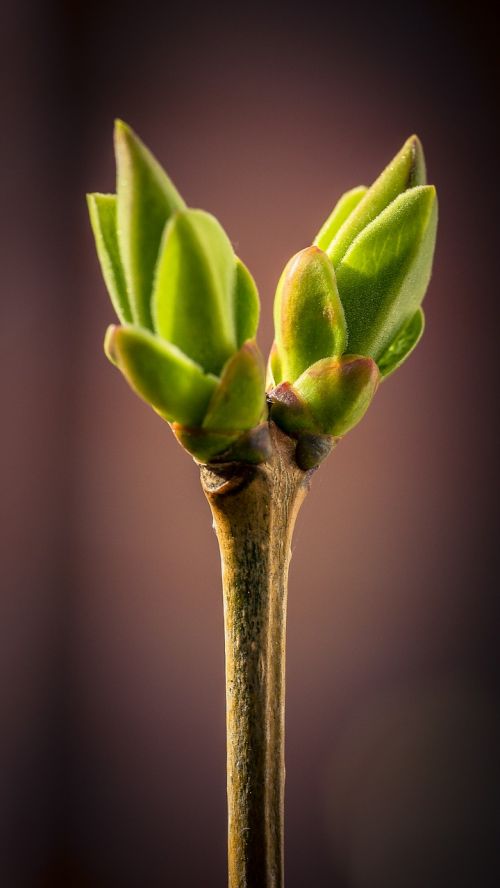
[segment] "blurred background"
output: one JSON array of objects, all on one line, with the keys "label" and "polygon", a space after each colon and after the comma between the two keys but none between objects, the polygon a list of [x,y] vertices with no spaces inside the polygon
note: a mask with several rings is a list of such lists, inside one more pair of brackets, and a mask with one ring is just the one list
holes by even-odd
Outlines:
[{"label": "blurred background", "polygon": [[498,885],[499,775],[499,684],[497,590],[492,571],[497,552],[496,339],[493,279],[498,153],[490,129],[498,102],[493,90],[495,28],[480,4],[444,3],[259,5],[117,1],[2,3],[1,94],[2,404],[2,581],[0,635],[0,885],[4,888],[218,888],[226,883],[226,823],[223,629],[218,550],[195,466],[156,415],[132,394],[101,352],[103,333],[113,315],[97,265],[84,202],[85,191],[113,191],[112,122],[119,115],[132,125],[164,164],[189,204],[215,212],[258,282],[262,303],[261,347],[271,346],[271,298],[286,259],[310,241],[341,192],[361,182],[369,184],[412,131],[421,136],[440,199],[440,226],[434,274],[426,302],[427,330],[415,356],[381,388],[366,418],[319,471],[297,522],[290,578],[287,684],[287,888],[396,888]]}]

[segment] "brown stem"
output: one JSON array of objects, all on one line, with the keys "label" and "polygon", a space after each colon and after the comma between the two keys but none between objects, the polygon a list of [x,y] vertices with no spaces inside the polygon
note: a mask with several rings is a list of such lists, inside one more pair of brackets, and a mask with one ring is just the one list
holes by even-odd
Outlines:
[{"label": "brown stem", "polygon": [[311,473],[302,471],[295,463],[295,443],[271,424],[273,454],[267,462],[257,466],[230,463],[215,467],[201,467],[202,484],[212,511],[221,554],[224,601],[226,670],[228,834],[229,888],[283,888],[284,751],[285,645],[287,583],[291,539],[298,510],[307,492]]}]

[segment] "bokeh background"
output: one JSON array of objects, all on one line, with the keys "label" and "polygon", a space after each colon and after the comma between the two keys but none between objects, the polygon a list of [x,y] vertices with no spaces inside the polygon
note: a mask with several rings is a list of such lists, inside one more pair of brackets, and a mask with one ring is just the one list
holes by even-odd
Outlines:
[{"label": "bokeh background", "polygon": [[216,213],[258,281],[262,302],[261,346],[270,347],[273,290],[286,259],[309,242],[341,191],[360,182],[369,183],[413,130],[421,136],[427,153],[429,178],[438,185],[441,217],[435,269],[426,304],[428,328],[416,355],[380,390],[367,417],[322,467],[299,517],[291,566],[287,674],[287,888],[396,888],[497,885],[499,812],[498,619],[493,568],[497,553],[497,304],[495,223],[499,152],[491,134],[497,103],[493,88],[494,26],[481,4],[421,2],[286,5],[128,2],[3,2],[2,7],[1,94],[2,404],[2,585],[0,635],[0,885],[4,888],[218,888],[226,883],[223,628],[218,553],[196,468],[155,414],[135,398],[102,356],[102,334],[113,316],[97,266],[84,203],[85,190],[113,190],[112,121],[118,115],[132,124],[161,159],[188,202]]}]

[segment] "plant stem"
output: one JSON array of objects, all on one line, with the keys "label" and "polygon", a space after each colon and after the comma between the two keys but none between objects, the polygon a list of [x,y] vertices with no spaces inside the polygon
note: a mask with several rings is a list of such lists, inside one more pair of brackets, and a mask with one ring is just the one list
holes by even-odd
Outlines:
[{"label": "plant stem", "polygon": [[287,584],[291,539],[297,513],[308,489],[311,473],[298,468],[294,458],[295,444],[272,424],[273,455],[266,463],[256,466],[231,463],[201,468],[202,484],[212,511],[221,554],[224,602],[226,671],[228,831],[229,888],[283,888],[284,748],[285,646]]}]

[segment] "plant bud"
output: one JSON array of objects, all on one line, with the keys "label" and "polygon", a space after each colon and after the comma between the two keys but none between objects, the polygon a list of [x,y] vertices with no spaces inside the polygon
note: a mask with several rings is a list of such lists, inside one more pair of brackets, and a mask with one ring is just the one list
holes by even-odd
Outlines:
[{"label": "plant bud", "polygon": [[404,323],[415,314],[424,296],[430,278],[437,225],[437,201],[434,186],[422,186],[410,189],[395,199],[354,241],[337,269],[337,279],[349,333],[349,350],[358,354],[366,355],[378,360],[389,346]]},{"label": "plant bud", "polygon": [[233,300],[237,347],[241,347],[247,340],[256,338],[260,312],[260,305],[257,287],[253,278],[246,266],[239,258],[235,257],[236,261]]},{"label": "plant bud", "polygon": [[309,367],[294,384],[295,391],[307,406],[316,424],[316,428],[321,434],[337,437],[343,436],[360,421],[367,409],[376,391],[380,376],[377,366],[374,361],[369,358],[356,355],[346,355],[338,360],[326,358]]},{"label": "plant bud", "polygon": [[320,427],[310,410],[304,398],[300,395],[295,386],[288,382],[283,382],[270,391],[268,395],[271,405],[270,418],[290,436],[298,438],[304,434],[321,434]]},{"label": "plant bud", "polygon": [[272,448],[268,424],[264,423],[238,435],[234,432],[213,432],[200,428],[191,428],[173,423],[172,429],[181,446],[193,455],[198,462],[213,464],[217,463],[240,462],[251,464],[258,464],[265,461],[271,456]]},{"label": "plant bud", "polygon": [[330,215],[325,222],[312,243],[317,246],[322,250],[327,251],[340,228],[353,211],[368,190],[365,186],[359,186],[346,192],[338,201]]},{"label": "plant bud", "polygon": [[281,364],[282,378],[292,383],[308,367],[321,358],[341,356],[346,344],[346,330],[343,310],[339,297],[333,267],[326,254],[317,247],[311,246],[297,253],[289,262],[285,268],[278,285],[274,305],[274,315],[277,349]]},{"label": "plant bud", "polygon": [[106,352],[121,371],[133,390],[165,419],[170,422],[174,421],[190,426],[201,425],[209,403],[217,387],[217,378],[203,372],[202,368],[186,356],[175,346],[142,329],[129,326],[118,327],[112,326],[106,334]]},{"label": "plant bud", "polygon": [[202,427],[210,431],[237,430],[239,435],[241,431],[248,430],[259,424],[265,412],[266,405],[264,391],[264,382],[265,370],[263,358],[254,340],[249,340],[227,361],[216,389],[208,406]]},{"label": "plant bud", "polygon": [[96,249],[104,278],[112,303],[117,315],[122,323],[132,323],[132,314],[119,249],[117,236],[116,203],[116,195],[92,193],[87,195],[87,202],[92,230],[94,234]]},{"label": "plant bud", "polygon": [[282,382],[282,373],[281,362],[276,343],[274,340],[271,348],[268,360],[266,378],[266,391],[273,388]]},{"label": "plant bud", "polygon": [[213,216],[200,210],[186,209],[175,214],[167,225],[158,263],[153,299],[153,318],[156,331],[163,338],[176,345],[207,371],[218,375],[227,360],[236,348],[236,337],[233,300],[235,277],[235,257],[230,242],[221,226]]},{"label": "plant bud", "polygon": [[184,209],[185,203],[160,165],[142,142],[124,122],[117,120],[115,126],[115,149],[117,169],[117,199],[118,241],[129,294],[133,319],[136,324],[152,330],[151,308],[150,304],[154,274],[162,235],[166,222],[175,211]]},{"label": "plant bud", "polygon": [[419,342],[423,334],[425,326],[425,315],[421,307],[402,326],[389,346],[377,361],[382,378],[385,378],[391,374],[403,364]]},{"label": "plant bud", "polygon": [[402,148],[369,189],[340,228],[327,250],[329,256],[336,268],[359,233],[368,225],[399,195],[408,189],[426,183],[425,163],[422,146],[417,136],[411,136],[405,143]]}]

